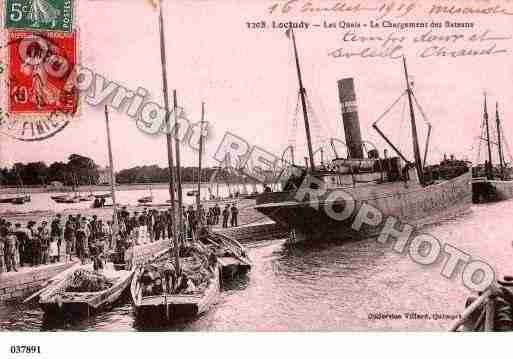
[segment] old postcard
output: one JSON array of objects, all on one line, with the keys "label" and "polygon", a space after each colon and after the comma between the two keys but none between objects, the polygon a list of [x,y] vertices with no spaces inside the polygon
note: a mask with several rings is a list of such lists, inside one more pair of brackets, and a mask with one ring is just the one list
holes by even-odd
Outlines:
[{"label": "old postcard", "polygon": [[[0,332],[60,331],[92,332],[163,331],[237,332],[300,331],[385,332],[513,331],[513,160],[509,141],[513,141],[513,2],[504,0],[353,0],[0,0]],[[40,356],[41,346],[9,341],[9,357]]]}]

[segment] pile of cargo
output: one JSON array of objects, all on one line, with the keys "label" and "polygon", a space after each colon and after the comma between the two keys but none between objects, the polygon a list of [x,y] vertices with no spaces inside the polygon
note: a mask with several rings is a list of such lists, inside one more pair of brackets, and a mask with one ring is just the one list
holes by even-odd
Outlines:
[{"label": "pile of cargo", "polygon": [[65,289],[65,292],[75,292],[79,293],[90,292],[96,292],[105,290],[109,288],[113,285],[112,281],[103,275],[90,271],[83,269],[81,269],[74,272],[67,281]]},{"label": "pile of cargo", "polygon": [[[191,257],[182,258],[182,273],[186,278],[191,280],[194,285],[192,292],[197,293],[203,292],[206,288],[212,276],[212,272],[209,270],[208,263],[208,259],[204,257],[193,256]],[[187,291],[186,286],[183,290]]]},{"label": "pile of cargo", "polygon": [[[181,248],[180,255],[180,265],[181,271],[180,275],[176,275],[174,259],[172,255],[161,258],[153,263],[146,265],[140,278],[140,280],[145,289],[143,296],[158,295],[164,292],[171,294],[195,294],[202,293],[208,285],[213,275],[210,265],[209,255],[210,251],[201,246],[192,244]],[[169,284],[174,283],[173,289],[167,287],[169,280]]]}]

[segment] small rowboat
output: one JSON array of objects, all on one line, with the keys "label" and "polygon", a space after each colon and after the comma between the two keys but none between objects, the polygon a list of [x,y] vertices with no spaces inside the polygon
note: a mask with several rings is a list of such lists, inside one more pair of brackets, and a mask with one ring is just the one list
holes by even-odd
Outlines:
[{"label": "small rowboat", "polygon": [[189,196],[196,196],[198,195],[198,191],[196,190],[193,190],[186,192],[186,195]]},{"label": "small rowboat", "polygon": [[95,196],[91,194],[89,195],[83,195],[78,197],[79,201],[82,202],[86,202],[91,201],[96,198],[95,197]]},{"label": "small rowboat", "polygon": [[137,200],[138,202],[139,203],[143,203],[141,204],[147,203],[149,203],[153,202],[153,196],[145,196],[147,197],[143,197]]},{"label": "small rowboat", "polygon": [[55,196],[51,196],[50,198],[55,201],[66,199],[69,195],[59,195]]},{"label": "small rowboat", "polygon": [[[137,269],[133,277],[131,285],[131,296],[137,323],[145,325],[151,325],[167,323],[180,318],[193,318],[198,316],[207,311],[211,306],[217,302],[220,289],[220,277],[218,264],[216,263],[211,270],[208,281],[203,289],[189,293],[183,292],[177,293],[173,293],[167,282],[161,278],[157,279],[160,287],[160,293],[152,295],[145,294],[143,280],[144,268]],[[169,249],[159,258],[171,258],[171,249]],[[181,262],[185,258],[180,258]]]},{"label": "small rowboat", "polygon": [[13,197],[3,198],[0,199],[0,203],[5,204],[23,204],[31,201],[31,197],[28,195],[23,195],[21,196],[17,196]]},{"label": "small rowboat", "polygon": [[70,195],[66,195],[64,196],[60,196],[52,197],[53,200],[57,203],[76,203],[80,202],[80,198],[78,196]]},{"label": "small rowboat", "polygon": [[224,279],[232,279],[238,275],[244,275],[251,269],[252,263],[246,252],[246,249],[236,240],[218,233],[208,232],[199,236],[202,243],[215,252],[220,268],[221,273]]},{"label": "small rowboat", "polygon": [[31,201],[31,197],[28,195],[24,195],[19,197],[13,198],[11,203],[14,204],[21,205]]},{"label": "small rowboat", "polygon": [[106,278],[110,285],[104,289],[96,291],[72,291],[68,288],[77,275],[96,275],[92,270],[92,264],[84,266],[80,266],[67,273],[65,277],[58,281],[49,285],[40,295],[39,305],[47,315],[57,316],[80,315],[84,315],[88,316],[103,309],[108,308],[114,304],[128,287],[134,272],[133,270],[126,270],[116,271],[111,268],[99,271],[102,278]]}]

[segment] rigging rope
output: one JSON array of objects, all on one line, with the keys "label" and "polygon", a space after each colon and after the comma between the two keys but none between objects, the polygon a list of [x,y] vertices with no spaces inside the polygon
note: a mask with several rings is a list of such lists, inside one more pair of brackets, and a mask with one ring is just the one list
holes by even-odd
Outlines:
[{"label": "rigging rope", "polygon": [[290,129],[289,136],[288,144],[292,149],[295,153],[296,151],[296,146],[297,128],[298,124],[297,123],[298,114],[299,112],[300,96],[299,91],[297,95],[296,105],[293,117],[292,118],[292,128]]},{"label": "rigging rope", "polygon": [[375,125],[385,117],[391,110],[401,99],[402,97],[406,95],[407,92],[405,90],[392,104],[383,114],[379,116],[377,120],[373,123]]}]

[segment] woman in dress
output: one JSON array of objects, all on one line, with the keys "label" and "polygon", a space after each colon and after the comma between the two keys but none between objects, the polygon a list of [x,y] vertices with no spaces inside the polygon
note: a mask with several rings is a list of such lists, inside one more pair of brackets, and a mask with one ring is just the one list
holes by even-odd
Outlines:
[{"label": "woman in dress", "polygon": [[56,263],[58,260],[59,251],[58,249],[57,238],[55,237],[51,237],[50,241],[49,252],[50,262],[52,263]]}]

